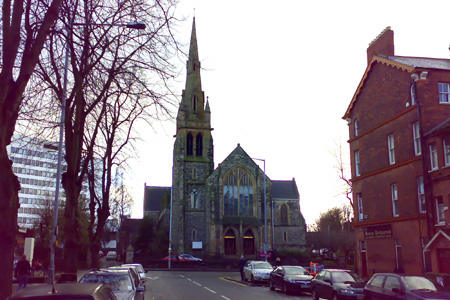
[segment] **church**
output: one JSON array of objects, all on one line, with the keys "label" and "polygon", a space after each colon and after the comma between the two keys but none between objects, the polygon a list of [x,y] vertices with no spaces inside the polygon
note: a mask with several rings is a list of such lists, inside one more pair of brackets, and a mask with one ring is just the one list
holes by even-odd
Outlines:
[{"label": "church", "polygon": [[300,198],[295,179],[286,181],[280,180],[271,180],[239,144],[218,167],[214,169],[214,147],[211,123],[211,112],[209,102],[202,89],[201,80],[201,64],[199,59],[195,21],[194,17],[192,28],[188,61],[186,82],[177,116],[173,158],[172,188],[145,186],[144,199],[144,214],[148,216],[157,214],[160,220],[163,209],[159,207],[162,195],[172,195],[171,217],[167,218],[167,210],[165,220],[170,219],[172,253],[177,254],[188,253],[205,258],[236,258],[243,255],[248,259],[257,259],[265,252],[287,250],[302,250],[306,244],[305,237],[306,232],[305,221],[300,210]]}]

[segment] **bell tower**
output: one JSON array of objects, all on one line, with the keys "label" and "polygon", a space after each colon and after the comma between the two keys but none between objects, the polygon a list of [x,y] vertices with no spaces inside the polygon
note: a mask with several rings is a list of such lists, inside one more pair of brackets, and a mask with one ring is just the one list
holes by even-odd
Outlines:
[{"label": "bell tower", "polygon": [[192,28],[188,61],[186,65],[187,74],[185,88],[182,92],[182,97],[177,117],[177,126],[173,154],[173,165],[172,186],[173,190],[172,227],[172,250],[174,254],[192,253],[192,242],[206,242],[206,179],[214,169],[213,150],[213,144],[209,102],[205,97],[201,84],[201,64],[199,60],[195,21],[194,17]]}]

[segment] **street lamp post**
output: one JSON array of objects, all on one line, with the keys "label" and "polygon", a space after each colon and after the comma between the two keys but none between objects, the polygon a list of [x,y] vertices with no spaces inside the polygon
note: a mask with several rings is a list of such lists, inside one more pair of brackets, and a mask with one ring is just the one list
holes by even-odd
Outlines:
[{"label": "street lamp post", "polygon": [[[69,42],[68,38],[66,38],[65,53],[64,70],[63,89],[61,103],[60,133],[58,147],[58,157],[56,177],[55,196],[53,212],[53,223],[51,245],[51,251],[50,272],[49,277],[54,288],[55,270],[55,256],[56,248],[57,226],[58,217],[59,195],[59,190],[61,178],[62,149],[64,133],[65,112],[66,104],[66,95],[67,91],[68,71]],[[72,26],[85,26],[89,25],[106,26],[121,26],[133,29],[143,30],[147,26],[141,22],[130,22],[132,23],[120,24],[108,24],[86,23],[73,23]],[[68,37],[71,27],[67,27]]]},{"label": "street lamp post", "polygon": [[267,260],[267,211],[266,192],[266,183],[265,164],[265,159],[251,158],[254,160],[258,160],[263,162],[264,180],[264,243],[263,248],[265,259],[266,262]]}]

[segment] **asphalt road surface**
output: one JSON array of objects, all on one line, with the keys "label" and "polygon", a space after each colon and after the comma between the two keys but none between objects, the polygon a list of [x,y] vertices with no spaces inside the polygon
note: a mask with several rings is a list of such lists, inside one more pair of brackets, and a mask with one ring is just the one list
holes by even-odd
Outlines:
[{"label": "asphalt road surface", "polygon": [[306,299],[311,300],[311,295],[307,293],[303,294],[286,295],[277,290],[271,292],[268,286],[260,285],[250,285],[232,280],[228,280],[227,277],[235,279],[239,278],[239,272],[200,272],[178,271],[148,271],[146,275],[147,279],[145,295],[145,300],[229,300],[252,299],[264,300],[281,299],[286,299],[301,300]]}]

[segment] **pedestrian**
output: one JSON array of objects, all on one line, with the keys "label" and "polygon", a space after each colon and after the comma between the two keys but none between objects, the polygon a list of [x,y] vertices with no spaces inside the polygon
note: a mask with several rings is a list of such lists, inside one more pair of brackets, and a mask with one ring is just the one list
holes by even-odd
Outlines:
[{"label": "pedestrian", "polygon": [[275,266],[277,267],[281,265],[281,261],[280,257],[277,257],[276,259]]},{"label": "pedestrian", "polygon": [[20,261],[18,261],[16,266],[15,273],[15,277],[17,278],[18,282],[18,286],[17,291],[18,291],[23,288],[27,287],[28,280],[30,276],[31,267],[29,262],[26,258],[26,254],[23,254]]},{"label": "pedestrian", "polygon": [[245,281],[244,270],[243,271],[244,267],[244,266],[246,262],[246,260],[245,260],[243,255],[241,255],[238,265],[239,265],[239,268],[241,276],[241,280],[244,281]]}]

